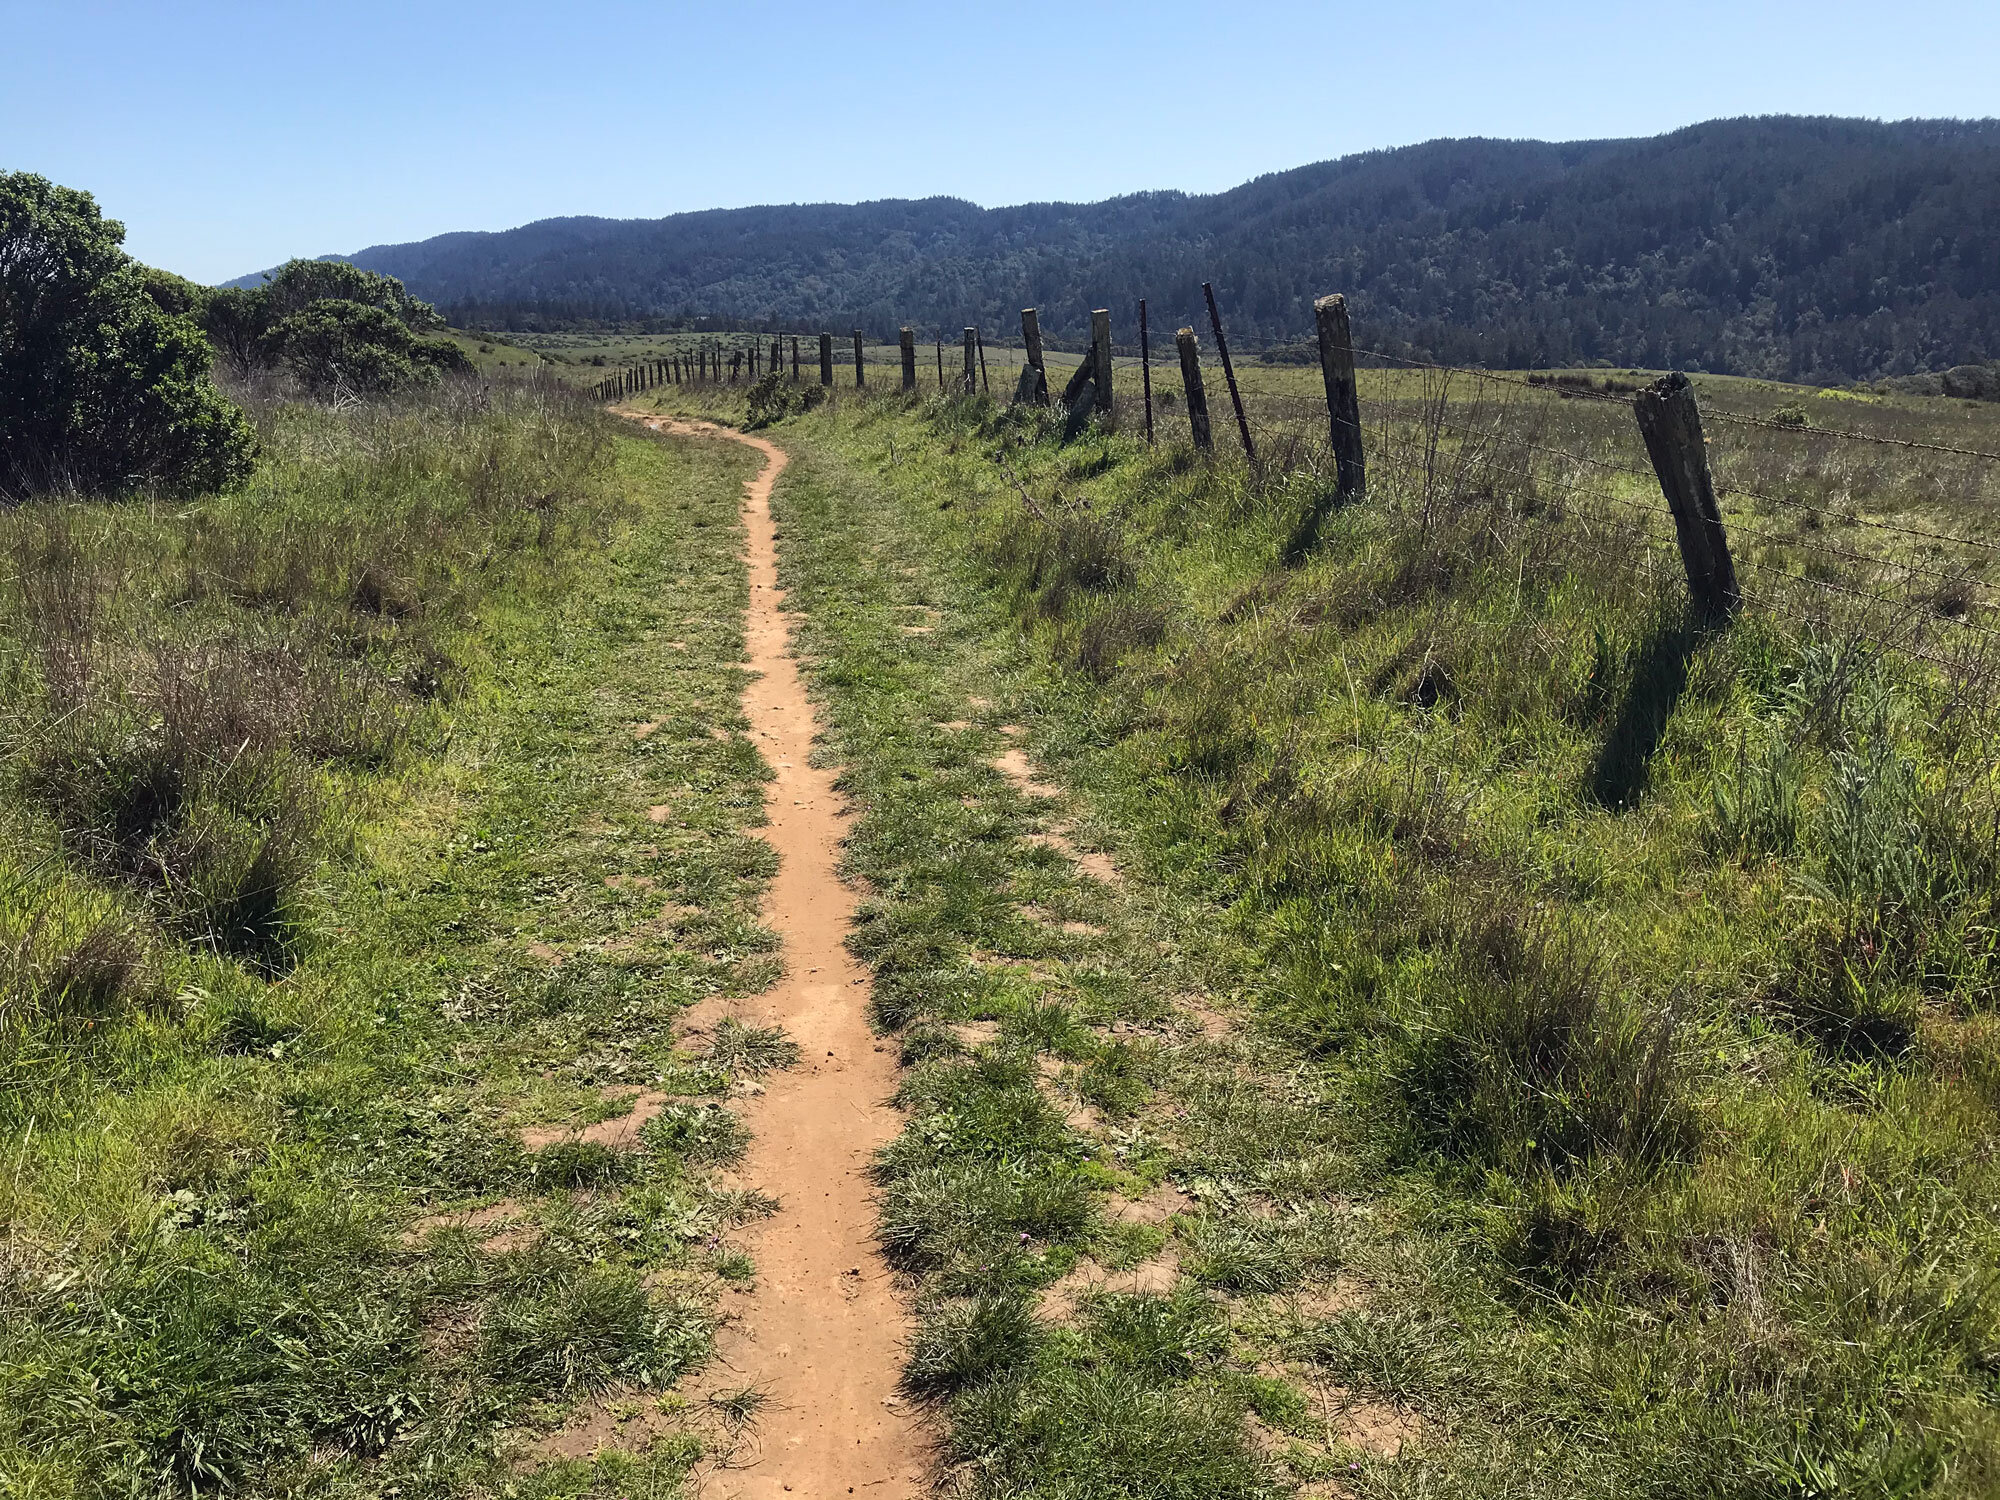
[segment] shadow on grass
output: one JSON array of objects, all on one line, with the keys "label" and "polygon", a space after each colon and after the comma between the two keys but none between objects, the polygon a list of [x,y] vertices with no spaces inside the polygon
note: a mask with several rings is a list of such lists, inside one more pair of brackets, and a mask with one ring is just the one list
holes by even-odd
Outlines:
[{"label": "shadow on grass", "polygon": [[1588,778],[1585,794],[1601,805],[1614,808],[1632,806],[1645,791],[1652,758],[1688,682],[1690,661],[1707,632],[1700,616],[1691,610],[1661,620],[1631,654],[1628,677],[1623,695]]}]

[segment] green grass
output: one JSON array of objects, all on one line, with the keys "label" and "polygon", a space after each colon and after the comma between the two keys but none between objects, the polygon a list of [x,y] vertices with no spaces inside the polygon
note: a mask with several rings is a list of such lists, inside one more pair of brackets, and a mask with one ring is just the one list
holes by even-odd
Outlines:
[{"label": "green grass", "polygon": [[[742,1128],[722,1104],[734,1080],[792,1060],[783,1035],[737,1030],[699,1057],[675,1049],[674,1015],[706,995],[754,993],[774,974],[774,942],[756,918],[772,855],[754,836],[766,767],[740,733],[742,571],[737,510],[748,461],[725,449],[646,439],[552,393],[497,386],[334,415],[287,408],[260,413],[267,456],[249,492],[179,509],[71,503],[0,514],[7,600],[0,616],[0,1010],[0,1214],[0,1489],[32,1497],[186,1493],[669,1495],[704,1446],[690,1431],[593,1464],[545,1464],[530,1441],[597,1390],[647,1405],[707,1357],[714,1297],[750,1269],[728,1234],[769,1204],[715,1187],[710,1168],[741,1149]],[[640,1085],[674,1096],[630,1151],[579,1142],[525,1150],[518,1133],[614,1116]],[[497,1237],[472,1210],[495,1204],[517,1227]]]},{"label": "green grass", "polygon": [[[1334,1479],[1362,1495],[1978,1495],[1999,1466],[1994,1153],[2000,1030],[1992,1024],[1993,728],[1976,689],[1848,635],[1838,614],[1810,627],[1754,610],[1723,633],[1690,624],[1670,574],[1647,581],[1571,542],[1580,518],[1514,490],[1434,488],[1414,467],[1379,460],[1368,504],[1328,516],[1319,546],[1290,568],[1281,556],[1315,484],[1310,464],[1264,477],[1113,435],[1060,446],[1038,422],[982,404],[840,396],[773,429],[795,458],[776,495],[784,570],[860,818],[847,858],[873,894],[854,944],[875,966],[881,1020],[902,1033],[910,1127],[881,1157],[884,1244],[922,1287],[909,1384],[935,1405],[975,1491],[1101,1496],[1269,1493]],[[1163,1238],[1173,1293],[1061,1307],[1046,1290],[1087,1259],[1115,1267],[1151,1249],[1120,1207],[1177,1187]],[[1978,529],[1919,463],[1854,503]],[[1023,797],[990,765],[1016,724],[1063,799]],[[1411,1424],[1400,1460],[1368,1452],[1352,1401]],[[1117,853],[1124,883],[1090,880],[1053,836]],[[666,391],[658,403],[742,415],[741,395]]]}]

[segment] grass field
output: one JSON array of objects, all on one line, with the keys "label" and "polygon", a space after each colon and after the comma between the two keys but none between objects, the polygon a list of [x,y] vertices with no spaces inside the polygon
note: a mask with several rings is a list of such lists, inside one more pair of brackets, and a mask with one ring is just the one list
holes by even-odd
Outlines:
[{"label": "grass field", "polygon": [[[941,1414],[957,1481],[984,1495],[1987,1495],[2000,1480],[1994,1154],[2000,1035],[1992,1020],[1996,802],[1989,672],[1935,673],[1830,612],[1806,622],[1754,608],[1724,631],[1689,617],[1678,578],[1573,543],[1593,513],[1523,488],[1441,482],[1439,469],[1378,460],[1367,504],[1327,514],[1311,457],[1265,473],[1113,434],[1061,445],[1042,419],[972,401],[841,395],[770,430],[796,457],[777,495],[787,566],[862,820],[849,860],[876,896],[854,945],[876,965],[882,1023],[902,1038],[910,1128],[881,1159],[883,1244],[912,1278],[924,1317],[905,1378]],[[1922,515],[1983,536],[1980,498],[1940,491],[1925,455],[1901,472],[1855,469],[1843,497],[1858,518]],[[1814,495],[1826,481],[1778,435],[1745,456]],[[1946,436],[1986,414],[1892,402],[1904,422]],[[666,390],[655,403],[745,417],[741,392]],[[1320,514],[1317,542],[1287,563],[1306,513]]]},{"label": "grass field", "polygon": [[[871,366],[869,391],[808,404],[767,389],[756,413],[794,458],[775,494],[781,573],[857,822],[844,857],[866,898],[851,946],[874,967],[877,1021],[900,1049],[906,1129],[875,1161],[882,1245],[919,1313],[903,1385],[937,1420],[947,1490],[979,1496],[1985,1496],[2000,1482],[1994,911],[2000,861],[1986,582],[1992,471],[1961,454],[1848,443],[1826,427],[1991,451],[1990,409],[1705,381],[1725,510],[1743,562],[1781,576],[1726,629],[1689,614],[1623,405],[1439,372],[1365,372],[1369,496],[1333,509],[1311,369],[1243,369],[1261,465],[1242,462],[1219,380],[1214,459],[1187,447],[1170,404],[1149,449],[1122,372],[1116,426],[1064,444],[1049,418],[977,399],[897,396]],[[758,1276],[733,1232],[772,1204],[718,1177],[746,1144],[729,1100],[796,1053],[785,1035],[720,1025],[690,1052],[673,1028],[688,1004],[769,984],[775,943],[756,918],[773,855],[756,837],[767,767],[744,735],[741,486],[753,457],[620,424],[555,381],[486,380],[371,408],[258,408],[265,457],[247,492],[183,506],[42,504],[0,514],[0,1487],[32,1497],[167,1494],[673,1496],[753,1431],[758,1395],[705,1368],[727,1291]],[[742,387],[655,390],[641,406],[749,421]],[[1857,580],[1886,599],[1818,598],[1814,581]]]},{"label": "grass field", "polygon": [[[0,515],[0,778],[0,1206],[0,1487],[10,1494],[664,1494],[729,1423],[670,1389],[706,1358],[717,1295],[756,1274],[729,1231],[767,1206],[712,1179],[743,1143],[726,1099],[786,1054],[783,1038],[720,1033],[703,1056],[675,1051],[671,1018],[695,999],[762,988],[773,966],[755,914],[771,855],[747,830],[760,817],[763,762],[736,732],[744,587],[736,509],[745,465],[728,452],[651,441],[549,388],[452,388],[430,398],[332,415],[288,407],[259,412],[266,458],[249,492],[186,507],[33,505]],[[550,1434],[607,1388],[636,1428],[625,1459],[567,1462]]]}]

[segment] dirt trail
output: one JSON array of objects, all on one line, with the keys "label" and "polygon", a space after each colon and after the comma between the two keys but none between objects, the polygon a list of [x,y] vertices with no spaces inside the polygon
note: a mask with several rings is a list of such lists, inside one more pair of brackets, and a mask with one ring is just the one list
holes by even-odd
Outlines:
[{"label": "dirt trail", "polygon": [[892,1137],[901,1123],[886,1102],[896,1086],[894,1058],[880,1047],[868,1023],[869,976],[844,948],[856,901],[835,872],[847,815],[833,786],[834,772],[808,765],[817,720],[790,653],[790,631],[777,582],[770,490],[788,458],[775,444],[713,425],[649,420],[659,430],[735,439],[762,451],[768,463],[746,486],[749,585],[747,644],[755,680],[743,694],[751,735],[777,774],[767,793],[768,838],[781,856],[765,917],[782,939],[786,978],[763,996],[690,1014],[697,1027],[730,1012],[758,1024],[781,1023],[803,1051],[797,1069],[770,1077],[767,1092],[745,1109],[755,1139],[737,1177],[780,1200],[780,1210],[746,1236],[758,1269],[757,1286],[722,1339],[722,1358],[731,1380],[766,1392],[752,1450],[708,1477],[703,1493],[724,1500],[782,1495],[908,1497],[920,1492],[928,1456],[920,1431],[895,1391],[908,1319],[874,1241],[875,1210],[867,1168],[873,1151]]}]

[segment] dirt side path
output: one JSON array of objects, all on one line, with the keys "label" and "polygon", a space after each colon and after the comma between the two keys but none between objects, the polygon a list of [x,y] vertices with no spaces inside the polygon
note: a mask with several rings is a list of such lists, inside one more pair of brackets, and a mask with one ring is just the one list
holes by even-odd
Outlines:
[{"label": "dirt side path", "polygon": [[887,1101],[897,1085],[894,1058],[880,1048],[868,1021],[869,977],[843,947],[857,903],[835,872],[847,819],[830,771],[808,765],[817,719],[796,668],[778,580],[770,491],[788,456],[764,439],[705,424],[650,420],[660,430],[735,439],[765,453],[768,463],[745,487],[750,593],[746,637],[754,680],[743,697],[751,734],[777,774],[767,793],[768,837],[781,859],[767,899],[766,919],[782,939],[786,978],[761,997],[691,1014],[695,1026],[732,1012],[755,1024],[781,1023],[802,1050],[798,1068],[771,1076],[767,1092],[744,1111],[755,1135],[739,1180],[780,1200],[780,1210],[746,1236],[758,1270],[757,1286],[721,1342],[731,1378],[768,1394],[756,1421],[757,1442],[734,1466],[711,1473],[702,1492],[719,1500],[760,1500],[764,1497],[912,1497],[922,1489],[928,1454],[918,1427],[895,1392],[908,1324],[889,1271],[877,1252],[869,1158],[901,1125]]}]

